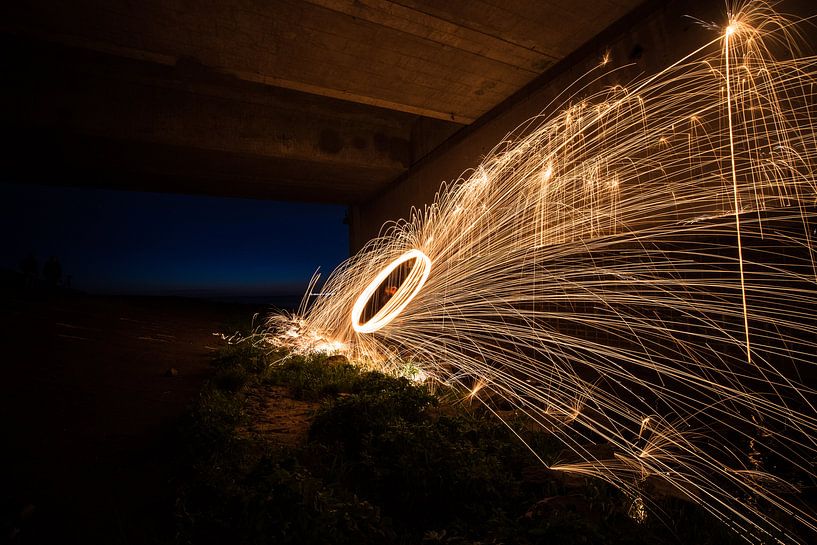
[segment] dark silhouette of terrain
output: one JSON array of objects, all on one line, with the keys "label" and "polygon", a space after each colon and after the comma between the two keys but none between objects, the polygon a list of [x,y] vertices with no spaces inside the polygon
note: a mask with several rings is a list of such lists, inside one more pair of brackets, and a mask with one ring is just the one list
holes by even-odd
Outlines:
[{"label": "dark silhouette of terrain", "polygon": [[232,315],[250,321],[253,308],[177,298],[121,297],[94,297],[64,290],[34,293],[5,289],[0,304],[0,329],[3,338],[0,371],[0,429],[3,436],[0,451],[0,543],[153,543],[161,536],[172,535],[173,492],[170,471],[174,425],[207,378],[212,351],[222,342],[212,333],[224,330]]}]

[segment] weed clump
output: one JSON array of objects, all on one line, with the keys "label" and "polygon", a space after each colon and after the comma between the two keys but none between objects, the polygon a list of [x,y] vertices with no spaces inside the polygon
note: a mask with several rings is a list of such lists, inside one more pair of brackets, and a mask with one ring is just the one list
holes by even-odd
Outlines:
[{"label": "weed clump", "polygon": [[327,364],[328,356],[319,355],[311,357],[297,356],[290,356],[281,363],[270,368],[264,379],[266,383],[288,387],[291,397],[300,400],[315,401],[342,393],[351,392],[360,379],[360,371],[354,366],[344,360],[338,363]]}]

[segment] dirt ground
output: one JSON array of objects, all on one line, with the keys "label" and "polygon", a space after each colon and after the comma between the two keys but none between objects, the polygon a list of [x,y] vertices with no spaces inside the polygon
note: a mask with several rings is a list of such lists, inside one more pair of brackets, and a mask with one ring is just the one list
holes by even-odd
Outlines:
[{"label": "dirt ground", "polygon": [[303,445],[307,439],[309,428],[320,403],[293,399],[287,387],[267,385],[261,385],[247,393],[249,397],[246,409],[249,416],[249,426],[238,428],[238,433],[260,437],[271,444],[286,447],[297,447]]},{"label": "dirt ground", "polygon": [[0,503],[0,543],[154,543],[172,535],[173,492],[170,469],[174,424],[197,393],[209,372],[209,360],[221,341],[215,335],[242,319],[248,324],[255,309],[173,298],[125,298],[64,295],[33,298],[14,298],[0,302],[3,348],[0,354]]}]

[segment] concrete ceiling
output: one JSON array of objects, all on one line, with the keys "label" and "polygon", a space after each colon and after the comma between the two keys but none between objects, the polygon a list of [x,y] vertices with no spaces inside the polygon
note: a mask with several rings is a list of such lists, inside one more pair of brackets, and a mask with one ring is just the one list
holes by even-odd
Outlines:
[{"label": "concrete ceiling", "polygon": [[7,3],[0,9],[0,37],[6,68],[2,76],[2,114],[13,137],[2,160],[7,180],[68,184],[89,184],[140,189],[348,203],[364,202],[462,127],[474,122],[643,2],[636,0],[316,0],[301,1],[77,0],[70,2],[33,0]]}]

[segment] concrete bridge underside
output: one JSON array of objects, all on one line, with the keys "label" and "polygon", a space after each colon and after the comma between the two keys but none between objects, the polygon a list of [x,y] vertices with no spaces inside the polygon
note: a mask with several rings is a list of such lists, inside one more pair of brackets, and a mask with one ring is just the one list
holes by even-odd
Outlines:
[{"label": "concrete bridge underside", "polygon": [[[543,110],[560,91],[608,53],[612,63],[628,66],[598,85],[625,83],[641,74],[654,72],[713,35],[686,15],[707,21],[723,21],[722,3],[703,0],[343,0],[200,2],[85,0],[68,3],[36,0],[5,4],[0,10],[0,43],[4,60],[1,109],[6,133],[0,181],[95,186],[129,189],[339,203],[350,206],[351,250],[359,249],[388,220],[406,216],[411,207],[430,202],[441,182],[456,180],[463,171],[475,166],[509,131]],[[809,0],[790,0],[781,7],[796,14],[809,10]]]}]

